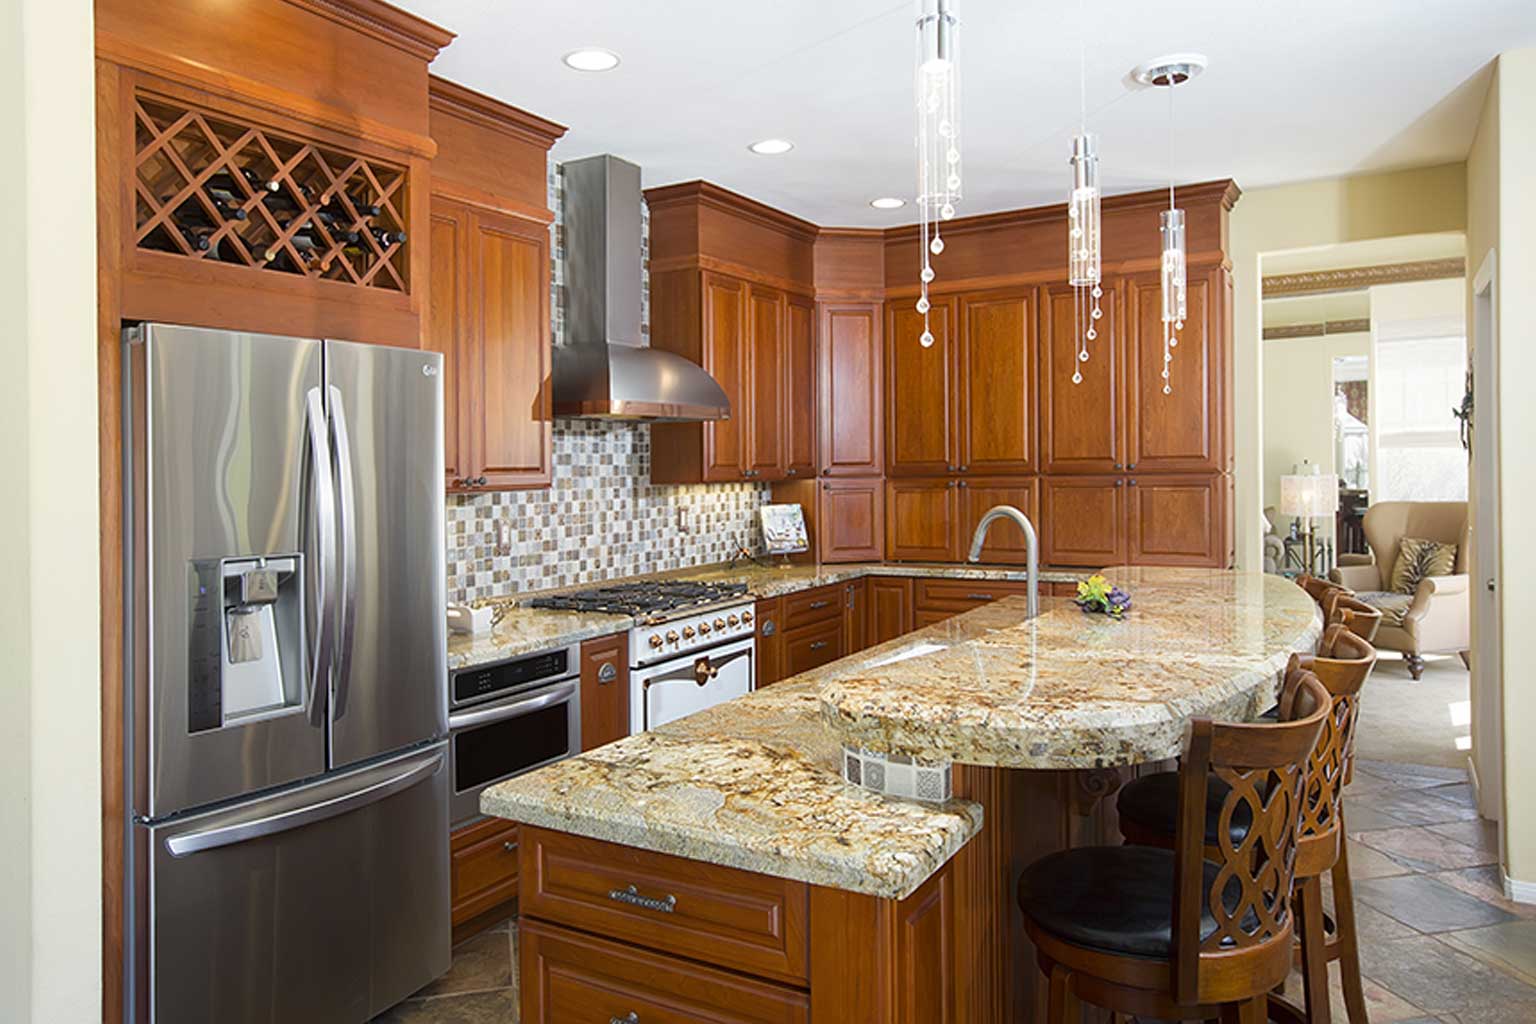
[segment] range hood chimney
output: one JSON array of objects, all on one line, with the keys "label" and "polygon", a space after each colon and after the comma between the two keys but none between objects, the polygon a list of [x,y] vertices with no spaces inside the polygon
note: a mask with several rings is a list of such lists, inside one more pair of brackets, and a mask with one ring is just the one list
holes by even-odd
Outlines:
[{"label": "range hood chimney", "polygon": [[641,331],[642,243],[640,168],[608,154],[564,163],[565,299],[566,344],[553,349],[553,409],[556,416],[651,421],[696,421],[729,418],[730,402],[720,385],[701,367],[672,352],[643,346]]}]

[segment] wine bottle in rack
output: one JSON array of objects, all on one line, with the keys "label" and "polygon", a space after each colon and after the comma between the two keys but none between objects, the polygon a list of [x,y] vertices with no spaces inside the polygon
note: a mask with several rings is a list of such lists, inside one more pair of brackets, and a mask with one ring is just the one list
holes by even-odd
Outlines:
[{"label": "wine bottle in rack", "polygon": [[195,252],[208,252],[212,250],[214,255],[217,256],[217,251],[212,249],[212,242],[210,237],[215,229],[203,226],[188,226],[178,225],[179,231]]},{"label": "wine bottle in rack", "polygon": [[315,218],[326,227],[332,237],[350,243],[356,243],[360,237],[359,231],[345,227],[348,218],[333,213],[329,208],[323,208],[315,212]]},{"label": "wine bottle in rack", "polygon": [[[276,192],[281,185],[275,180],[263,178],[250,169],[242,167],[237,171],[251,192],[258,193],[267,193]],[[227,192],[233,196],[239,196],[243,188],[236,184],[233,174],[228,171],[220,171],[210,176],[204,184],[210,189],[219,189]]]},{"label": "wine bottle in rack", "polygon": [[407,239],[407,233],[403,231],[391,231],[369,227],[368,230],[381,247],[387,249],[393,245],[404,243]]},{"label": "wine bottle in rack", "polygon": [[227,219],[239,221],[248,220],[248,214],[234,194],[225,189],[208,185],[205,189],[207,195],[221,215]]},{"label": "wine bottle in rack", "polygon": [[360,195],[349,194],[348,197],[354,207],[360,216],[367,217],[374,217],[379,215],[382,211],[382,207],[377,204],[364,201]]}]

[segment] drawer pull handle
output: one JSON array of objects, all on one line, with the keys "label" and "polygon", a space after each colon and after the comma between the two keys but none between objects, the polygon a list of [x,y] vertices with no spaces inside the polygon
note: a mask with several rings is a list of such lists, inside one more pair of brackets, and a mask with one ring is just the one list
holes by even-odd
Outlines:
[{"label": "drawer pull handle", "polygon": [[994,595],[987,593],[973,592],[966,595],[968,599],[988,601],[994,600]]},{"label": "drawer pull handle", "polygon": [[824,648],[828,645],[828,641],[823,640],[817,641],[810,644],[810,650],[818,650]]},{"label": "drawer pull handle", "polygon": [[670,894],[660,899],[643,896],[638,893],[636,886],[632,884],[623,889],[611,890],[608,894],[608,899],[644,909],[656,911],[662,913],[673,913],[676,905],[676,897]]},{"label": "drawer pull handle", "polygon": [[814,610],[824,608],[829,606],[831,602],[826,600],[819,600],[809,603],[809,609]]},{"label": "drawer pull handle", "polygon": [[504,851],[508,853],[516,853],[518,849],[518,843],[515,841],[505,841],[503,844]]},{"label": "drawer pull handle", "polygon": [[639,1024],[640,1018],[636,1012],[632,1011],[622,1017],[610,1017],[610,1024]]}]

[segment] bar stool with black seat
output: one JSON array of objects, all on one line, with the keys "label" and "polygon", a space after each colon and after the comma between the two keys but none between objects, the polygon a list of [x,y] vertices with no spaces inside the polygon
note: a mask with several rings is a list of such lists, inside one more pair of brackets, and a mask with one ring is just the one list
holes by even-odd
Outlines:
[{"label": "bar stool with black seat", "polygon": [[[1367,1024],[1344,828],[1343,789],[1351,774],[1360,694],[1377,657],[1373,647],[1338,623],[1326,630],[1321,655],[1294,655],[1288,665],[1286,697],[1281,700],[1280,718],[1295,714],[1284,702],[1295,692],[1290,682],[1311,672],[1328,691],[1330,712],[1309,759],[1297,850],[1295,906],[1304,995],[1302,1007],[1276,995],[1270,998],[1269,1019],[1287,1024],[1328,1024],[1331,1019],[1326,964],[1338,959],[1350,1024]],[[1167,772],[1146,776],[1125,786],[1117,801],[1121,830],[1128,843],[1168,848],[1176,841],[1178,773]],[[1215,802],[1207,805],[1204,839],[1208,857],[1218,844],[1222,827]],[[1322,877],[1333,876],[1335,915],[1331,936],[1323,907]],[[1228,824],[1238,835],[1249,823],[1235,821]],[[1220,786],[1213,784],[1212,791],[1219,796]]]},{"label": "bar stool with black seat", "polygon": [[[1214,1018],[1244,1024],[1266,1021],[1266,993],[1285,979],[1290,967],[1293,930],[1291,895],[1308,759],[1331,708],[1327,691],[1312,673],[1301,671],[1286,682],[1287,721],[1270,724],[1232,724],[1193,719],[1178,779],[1178,818],[1173,849],[1133,846],[1077,848],[1046,856],[1022,872],[1017,893],[1026,929],[1048,981],[1049,1024],[1075,1023],[1079,1000],[1122,1014],[1180,1020]],[[1214,800],[1219,829],[1214,850],[1205,850],[1205,818]]]},{"label": "bar stool with black seat", "polygon": [[1368,643],[1372,643],[1384,617],[1382,611],[1360,600],[1347,592],[1332,596],[1332,607],[1326,618],[1327,622],[1341,624],[1352,633]]}]

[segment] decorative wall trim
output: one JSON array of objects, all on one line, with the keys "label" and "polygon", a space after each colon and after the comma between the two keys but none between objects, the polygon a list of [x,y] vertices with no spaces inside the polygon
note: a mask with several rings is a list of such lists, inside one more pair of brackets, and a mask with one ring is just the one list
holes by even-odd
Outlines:
[{"label": "decorative wall trim", "polygon": [[717,209],[732,215],[756,222],[788,235],[807,241],[813,241],[821,229],[815,224],[704,180],[695,180],[667,186],[646,189],[643,194],[653,214],[671,204],[694,202]]},{"label": "decorative wall trim", "polygon": [[1506,898],[1519,903],[1530,904],[1536,904],[1536,882],[1518,880],[1511,877],[1501,869],[1501,875]]},{"label": "decorative wall trim", "polygon": [[429,62],[456,37],[455,33],[379,0],[286,0],[290,4],[370,36],[389,45]]},{"label": "decorative wall trim", "polygon": [[565,126],[500,101],[438,76],[429,75],[429,107],[513,136],[547,150],[567,132]]},{"label": "decorative wall trim", "polygon": [[1466,274],[1465,259],[1458,257],[1298,273],[1266,276],[1262,282],[1262,298],[1314,294],[1322,294],[1363,290],[1371,286],[1462,277]]},{"label": "decorative wall trim", "polygon": [[1354,333],[1369,332],[1371,328],[1370,318],[1353,318],[1340,320],[1268,327],[1263,328],[1262,338],[1266,341]]}]

